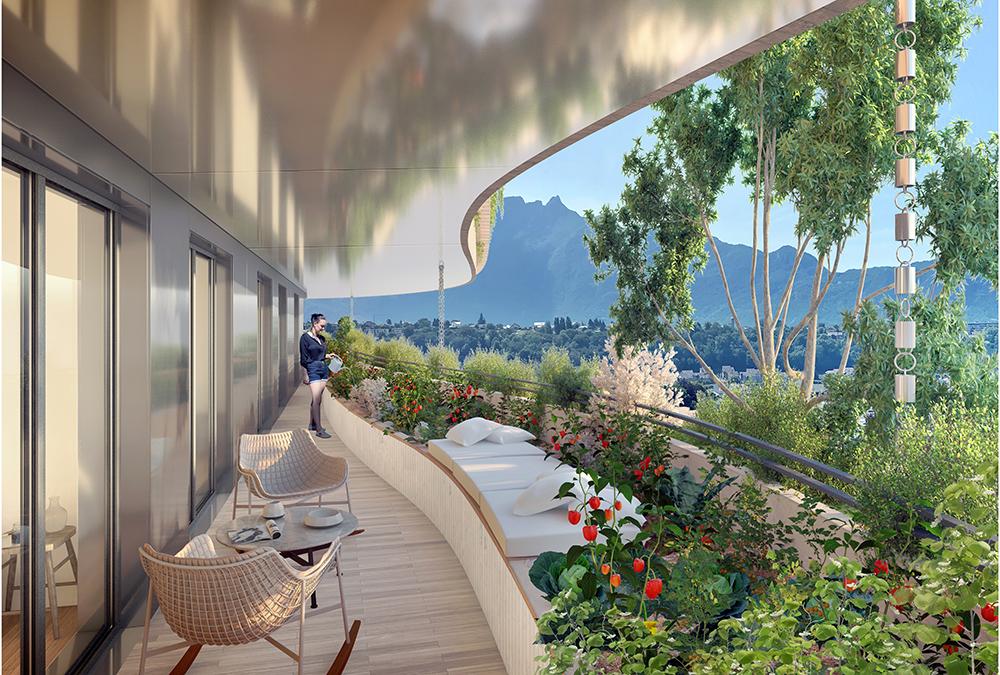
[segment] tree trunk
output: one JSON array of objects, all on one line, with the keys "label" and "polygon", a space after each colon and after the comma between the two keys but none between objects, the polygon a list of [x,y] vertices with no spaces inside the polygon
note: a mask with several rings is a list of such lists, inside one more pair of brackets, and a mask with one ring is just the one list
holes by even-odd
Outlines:
[{"label": "tree trunk", "polygon": [[706,372],[711,380],[719,387],[723,394],[738,404],[746,408],[748,407],[744,400],[728,387],[724,381],[720,378],[701,356],[697,349],[690,340],[686,339],[670,322],[667,318],[655,295],[652,299],[653,304],[656,309],[662,323],[670,333],[672,337],[694,357]]},{"label": "tree trunk", "polygon": [[818,338],[818,311],[813,313],[809,326],[806,349],[804,356],[804,363],[801,388],[802,397],[807,401],[811,397],[815,378],[815,367],[816,353]]},{"label": "tree trunk", "polygon": [[[760,354],[761,364],[757,366],[763,374],[773,372],[773,361],[770,354],[766,352],[757,297],[756,278],[758,251],[758,236],[761,177],[761,172],[763,157],[763,117],[762,112],[758,117],[758,123],[756,131],[757,151],[753,205],[752,230],[752,256],[749,282],[752,308],[757,338],[757,348]],[[763,80],[761,77],[758,83],[758,95],[762,94]]]},{"label": "tree trunk", "polygon": [[776,131],[772,129],[770,138],[765,147],[764,178],[763,207],[762,242],[762,251],[763,265],[762,274],[764,317],[764,343],[762,347],[762,352],[767,355],[766,362],[776,363],[776,354],[773,335],[774,319],[771,296],[769,253],[769,237],[774,167],[774,162]]},{"label": "tree trunk", "polygon": [[731,316],[740,338],[752,361],[758,369],[762,369],[761,360],[748,339],[742,325],[732,299],[726,271],[716,244],[706,215],[701,213],[700,218],[701,224],[717,265],[724,291],[725,297]]},{"label": "tree trunk", "polygon": [[[869,258],[871,239],[871,203],[869,202],[865,224],[866,232],[865,245],[862,264],[860,270],[859,279],[854,306],[852,312],[852,319],[856,321],[862,304],[863,291],[865,282]],[[845,373],[848,360],[853,341],[853,330],[848,330],[846,336],[840,363],[838,369],[838,373],[843,374]]]}]

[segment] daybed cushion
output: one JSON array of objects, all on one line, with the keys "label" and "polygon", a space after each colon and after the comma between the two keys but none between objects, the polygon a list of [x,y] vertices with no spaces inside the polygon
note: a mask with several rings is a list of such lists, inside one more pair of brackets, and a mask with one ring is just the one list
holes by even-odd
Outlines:
[{"label": "daybed cushion", "polygon": [[536,440],[536,436],[525,430],[517,427],[505,425],[501,425],[490,433],[486,438],[487,441],[499,444],[507,444],[517,442]]},{"label": "daybed cushion", "polygon": [[[581,525],[571,525],[568,521],[565,509],[556,509],[530,516],[516,516],[513,512],[513,505],[522,490],[512,490],[482,491],[482,512],[506,556],[512,558],[537,556],[546,551],[567,551],[571,546],[584,544]],[[627,536],[632,537],[637,530],[633,525],[623,529]],[[625,506],[623,513],[629,510],[630,506]],[[644,518],[636,516],[640,523]]]},{"label": "daybed cushion", "polygon": [[517,516],[513,514],[513,505],[522,490],[515,489],[482,492],[482,509],[484,517],[499,543],[505,555],[512,558],[537,556],[546,551],[566,551],[573,545],[585,544],[580,525],[572,525],[568,522],[565,509],[552,510],[530,516]]},{"label": "daybed cushion", "polygon": [[474,417],[457,424],[450,428],[446,434],[446,439],[466,447],[471,446],[485,439],[492,432],[500,426],[499,423],[485,419],[481,417]]},{"label": "daybed cushion", "polygon": [[539,455],[516,455],[480,459],[454,459],[453,472],[457,481],[481,504],[481,492],[486,490],[523,489],[531,485],[540,473],[555,474],[559,464],[557,460]]},{"label": "daybed cushion", "polygon": [[504,445],[482,441],[472,446],[465,447],[446,439],[428,441],[428,453],[450,470],[454,472],[454,461],[458,459],[485,459],[497,457],[530,456],[544,457],[545,452],[536,446],[523,442]]}]

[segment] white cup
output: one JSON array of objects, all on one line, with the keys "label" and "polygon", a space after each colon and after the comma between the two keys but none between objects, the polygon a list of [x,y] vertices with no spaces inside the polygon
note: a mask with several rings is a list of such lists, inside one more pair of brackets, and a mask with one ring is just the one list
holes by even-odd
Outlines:
[{"label": "white cup", "polygon": [[279,518],[284,516],[285,511],[282,503],[278,501],[271,501],[265,505],[262,512],[264,517],[269,518]]}]

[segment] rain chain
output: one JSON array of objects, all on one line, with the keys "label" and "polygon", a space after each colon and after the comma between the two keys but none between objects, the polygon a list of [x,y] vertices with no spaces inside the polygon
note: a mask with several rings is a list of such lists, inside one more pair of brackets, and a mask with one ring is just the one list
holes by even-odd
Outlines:
[{"label": "rain chain", "polygon": [[895,61],[895,163],[895,185],[898,191],[894,199],[898,211],[895,215],[895,238],[898,243],[896,257],[899,264],[895,271],[895,292],[900,310],[895,325],[895,397],[898,402],[911,403],[916,399],[916,376],[911,372],[915,367],[916,324],[911,317],[911,299],[917,288],[916,271],[911,264],[914,254],[911,244],[916,235],[915,195],[912,189],[916,181],[915,154],[916,150],[915,131],[915,100],[916,89],[914,85],[916,53],[914,49],[916,37],[913,27],[915,23],[915,0],[896,0],[895,11],[896,30],[894,41],[897,51]]}]

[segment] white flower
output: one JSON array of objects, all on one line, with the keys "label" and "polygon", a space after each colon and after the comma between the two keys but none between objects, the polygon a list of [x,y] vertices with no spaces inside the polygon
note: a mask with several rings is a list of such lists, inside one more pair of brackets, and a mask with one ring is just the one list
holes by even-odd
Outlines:
[{"label": "white flower", "polygon": [[650,349],[638,350],[631,346],[624,347],[619,358],[609,337],[605,345],[608,355],[598,363],[598,371],[592,378],[592,383],[598,392],[611,398],[614,412],[634,412],[637,403],[674,411],[684,411],[681,394],[674,388],[678,375],[673,362],[674,350]]}]

